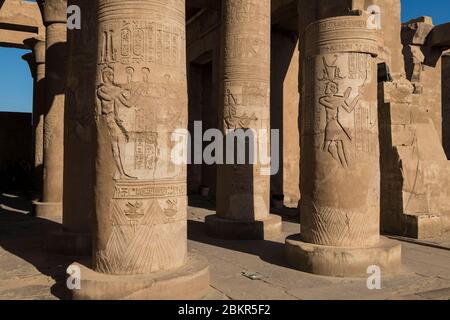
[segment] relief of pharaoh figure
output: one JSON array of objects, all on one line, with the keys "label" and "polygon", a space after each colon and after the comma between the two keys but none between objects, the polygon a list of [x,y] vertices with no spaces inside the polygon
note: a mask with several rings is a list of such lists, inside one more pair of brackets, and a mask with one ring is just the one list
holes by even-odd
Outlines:
[{"label": "relief of pharaoh figure", "polygon": [[224,118],[227,129],[240,129],[249,128],[252,121],[256,121],[258,120],[255,114],[249,116],[245,113],[241,116],[237,116],[237,106],[239,106],[239,102],[237,100],[231,92],[230,89],[226,89],[226,94],[224,112]]},{"label": "relief of pharaoh figure", "polygon": [[114,179],[133,180],[138,179],[128,174],[127,174],[124,168],[123,161],[124,152],[122,149],[121,144],[124,138],[127,144],[130,139],[129,133],[124,126],[119,114],[120,107],[133,108],[134,106],[134,102],[133,95],[128,87],[116,84],[114,78],[114,70],[108,67],[102,71],[102,82],[97,89],[97,96],[100,100],[101,104],[101,114],[106,120],[108,127],[112,145],[113,156],[118,170],[114,178]]},{"label": "relief of pharaoh figure", "polygon": [[324,151],[329,152],[335,160],[339,162],[345,168],[349,168],[349,162],[348,155],[346,148],[347,143],[352,142],[352,137],[348,129],[343,126],[339,120],[339,113],[342,109],[349,113],[351,113],[356,108],[363,93],[364,85],[359,87],[358,95],[351,101],[349,100],[352,90],[350,86],[343,95],[339,95],[339,86],[336,82],[330,81],[326,85],[325,95],[319,99],[319,103],[326,109],[326,121],[325,134]]}]

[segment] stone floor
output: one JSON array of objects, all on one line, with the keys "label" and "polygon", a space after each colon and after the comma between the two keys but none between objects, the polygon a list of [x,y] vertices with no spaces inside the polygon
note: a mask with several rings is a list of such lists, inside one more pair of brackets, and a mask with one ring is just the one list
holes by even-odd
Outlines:
[{"label": "stone floor", "polygon": [[[189,244],[191,249],[200,253],[209,259],[211,273],[211,291],[206,299],[256,299],[420,299],[450,299],[450,239],[434,239],[428,242],[403,242],[404,270],[396,276],[382,277],[382,290],[367,290],[366,279],[338,279],[309,275],[289,268],[283,257],[284,239],[287,235],[296,233],[299,227],[289,210],[285,211],[284,235],[278,239],[267,241],[225,241],[213,239],[204,235],[204,217],[213,213],[210,202],[196,200],[191,202],[189,213]],[[65,269],[75,258],[48,256],[45,251],[45,233],[60,228],[58,223],[37,219],[29,216],[30,204],[15,196],[1,195],[0,200],[0,299],[64,299],[65,295],[59,284],[65,283]]]}]

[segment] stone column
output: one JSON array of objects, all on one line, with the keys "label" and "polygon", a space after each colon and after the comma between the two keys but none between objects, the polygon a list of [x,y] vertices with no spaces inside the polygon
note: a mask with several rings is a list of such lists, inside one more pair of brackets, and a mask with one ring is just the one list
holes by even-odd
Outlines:
[{"label": "stone column", "polygon": [[450,159],[450,52],[445,52],[442,57],[442,86],[443,118],[443,145],[448,159]]},{"label": "stone column", "polygon": [[[270,46],[271,24],[271,2],[267,0],[224,0],[222,8],[222,56],[220,105],[219,114],[219,127],[226,136],[225,140],[229,142],[233,140],[233,135],[244,131],[256,146],[256,157],[260,155],[259,149],[264,147],[268,153],[270,149],[270,141],[256,140],[257,135],[264,129],[270,138]],[[281,218],[270,214],[270,164],[262,165],[259,160],[253,165],[247,157],[245,164],[226,164],[218,166],[217,181],[217,214],[206,218],[207,233],[214,237],[233,239],[260,239],[277,236],[281,233]],[[247,142],[242,146],[237,145],[235,151],[247,154],[251,144]]]},{"label": "stone column", "polygon": [[44,116],[43,111],[45,107],[45,47],[46,49],[45,40],[37,38],[26,39],[25,43],[32,51],[33,68],[32,73],[34,82],[33,87],[33,131],[34,153],[34,188],[36,193],[33,197],[40,199],[42,195],[43,171],[43,158],[44,124]]},{"label": "stone column", "polygon": [[96,11],[97,5],[96,0],[68,0],[68,6],[75,4],[82,10],[81,29],[69,29],[67,35],[67,79],[65,91],[65,124],[64,147],[64,182],[63,205],[63,228],[58,232],[50,234],[47,247],[51,252],[61,254],[76,256],[89,256],[92,252],[91,246],[90,221],[94,211],[93,188],[95,175],[93,154],[95,145],[94,124],[95,86],[97,51]]},{"label": "stone column", "polygon": [[377,71],[376,58],[378,51],[378,40],[377,31],[367,29],[367,15],[323,19],[309,25],[306,31],[303,81],[306,99],[302,105],[301,144],[302,155],[301,164],[301,234],[287,239],[286,251],[289,262],[298,269],[317,274],[332,276],[365,276],[369,266],[376,265],[385,273],[396,271],[401,266],[401,246],[395,242],[380,237],[380,178],[377,101]]},{"label": "stone column", "polygon": [[185,23],[185,1],[141,0],[100,0],[98,7],[99,38],[96,85],[96,146],[95,222],[93,226],[93,247],[92,270],[82,266],[81,290],[73,291],[73,299],[197,299],[205,295],[209,286],[209,274],[207,262],[197,255],[188,253],[187,246],[187,167],[172,160],[171,155],[179,137],[186,142],[187,120],[187,89]]},{"label": "stone column", "polygon": [[60,221],[62,217],[63,175],[64,139],[64,108],[66,73],[66,68],[67,0],[46,0],[43,7],[43,16],[46,27],[46,104],[44,112],[44,164],[43,187],[42,202],[35,202],[35,212],[37,217],[50,219]]}]

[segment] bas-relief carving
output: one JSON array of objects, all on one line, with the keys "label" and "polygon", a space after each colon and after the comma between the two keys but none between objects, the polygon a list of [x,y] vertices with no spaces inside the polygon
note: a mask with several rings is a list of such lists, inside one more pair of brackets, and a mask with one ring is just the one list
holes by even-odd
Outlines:
[{"label": "bas-relief carving", "polygon": [[[362,247],[376,244],[379,240],[379,207],[380,199],[377,94],[375,51],[367,51],[362,48],[372,48],[376,42],[376,35],[367,33],[363,17],[340,17],[311,25],[307,31],[306,48],[307,55],[304,61],[306,102],[302,106],[302,149],[304,153],[302,168],[302,237],[304,241],[315,244],[342,247]],[[352,46],[346,46],[339,37],[345,38]],[[335,32],[343,27],[342,32]]]},{"label": "bas-relief carving", "polygon": [[[222,64],[221,83],[222,87],[220,124],[225,132],[233,131],[239,129],[263,129],[270,131],[270,1],[250,0],[224,0],[222,9]],[[265,218],[268,213],[269,191],[270,178],[262,175],[258,165],[219,166],[218,183],[223,189],[219,202],[224,204],[218,209],[218,214],[230,219],[253,221],[257,218]]]},{"label": "bas-relief carving", "polygon": [[303,228],[303,237],[313,243],[327,246],[350,247],[360,247],[373,245],[379,240],[378,231],[378,227],[379,221],[377,217],[376,207],[365,207],[351,209],[327,207],[317,205],[314,201],[302,200],[300,209],[304,212],[311,212],[313,213],[305,217],[304,226],[308,225],[308,228]]},{"label": "bas-relief carving", "polygon": [[114,192],[110,201],[108,216],[109,225],[106,241],[98,247],[95,260],[97,271],[114,274],[142,274],[170,270],[181,266],[185,261],[187,253],[186,231],[187,209],[186,166],[172,164],[171,151],[174,145],[171,136],[175,130],[187,127],[187,104],[184,20],[184,1],[156,1],[129,2],[112,1],[122,10],[124,5],[140,12],[132,19],[115,14],[107,14],[107,8],[100,5],[99,51],[97,74],[97,103],[96,120],[98,130],[108,129],[102,135],[109,137],[115,170],[111,175]]},{"label": "bas-relief carving", "polygon": [[306,131],[312,131],[317,136],[316,147],[320,148],[344,168],[350,168],[352,161],[361,160],[374,151],[375,138],[371,134],[377,124],[376,115],[376,104],[366,99],[362,99],[367,87],[372,85],[373,66],[367,54],[352,53],[324,55],[316,59],[314,64],[309,63],[307,68],[310,75],[315,74],[318,82],[315,88],[315,93],[307,95],[308,105],[316,106],[306,111]]},{"label": "bas-relief carving", "polygon": [[97,49],[97,35],[96,30],[97,26],[95,12],[95,4],[88,0],[84,0],[78,3],[75,1],[69,0],[68,5],[76,4],[80,6],[83,12],[83,16],[81,28],[82,32],[79,30],[69,30],[67,37],[68,48],[70,51],[68,58],[68,73],[66,87],[66,111],[68,115],[67,127],[68,135],[68,139],[73,140],[75,143],[79,141],[86,143],[92,139],[93,115],[92,106],[90,102],[94,97],[94,93],[92,87],[95,80],[96,62],[95,56]]},{"label": "bas-relief carving", "polygon": [[224,21],[226,24],[233,25],[250,24],[259,23],[263,25],[268,25],[270,22],[270,18],[267,13],[270,12],[270,2],[257,0],[227,0],[224,4]]},{"label": "bas-relief carving", "polygon": [[[167,203],[163,204],[158,199],[137,201],[119,200],[112,203],[110,221],[112,225],[112,231],[105,249],[98,252],[96,262],[98,271],[109,274],[146,274],[168,270],[181,265],[183,261],[179,254],[185,250],[185,233],[179,231],[183,230],[187,216],[179,213],[174,213],[179,211],[177,206],[178,202],[171,202],[170,210],[166,209]],[[188,206],[184,200],[182,204]]]},{"label": "bas-relief carving", "polygon": [[236,96],[232,93],[230,89],[228,89],[225,95],[224,110],[224,114],[225,128],[230,130],[233,129],[239,129],[250,128],[252,123],[253,122],[258,120],[255,113],[249,116],[245,111],[242,115],[238,115],[238,109],[241,105],[241,103]]}]

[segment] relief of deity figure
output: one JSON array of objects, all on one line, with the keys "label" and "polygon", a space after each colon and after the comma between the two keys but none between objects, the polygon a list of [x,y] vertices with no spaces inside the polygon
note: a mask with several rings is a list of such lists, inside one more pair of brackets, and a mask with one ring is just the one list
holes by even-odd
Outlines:
[{"label": "relief of deity figure", "polygon": [[331,80],[326,86],[325,96],[320,98],[319,103],[326,109],[326,119],[325,136],[324,151],[329,152],[333,158],[341,164],[345,168],[349,168],[349,161],[346,149],[346,143],[352,141],[352,137],[349,130],[344,127],[339,120],[339,113],[342,109],[349,113],[351,113],[357,106],[362,95],[364,86],[359,87],[359,93],[352,101],[348,101],[352,91],[350,86],[343,95],[339,95],[339,85]]},{"label": "relief of deity figure", "polygon": [[245,113],[239,117],[237,114],[237,108],[240,104],[234,96],[229,89],[227,89],[226,98],[224,108],[224,118],[227,129],[244,129],[249,127],[252,121],[256,121],[258,120],[254,112],[250,117]]},{"label": "relief of deity figure", "polygon": [[129,134],[123,124],[123,120],[120,119],[119,112],[119,107],[134,108],[134,102],[133,95],[128,87],[130,85],[124,86],[115,83],[114,72],[111,68],[107,67],[102,71],[102,82],[97,89],[97,96],[100,100],[101,104],[101,114],[107,123],[111,139],[113,155],[118,171],[114,178],[117,179],[133,180],[137,178],[126,173],[123,163],[123,151],[121,145],[124,137],[127,143],[130,139]]}]

